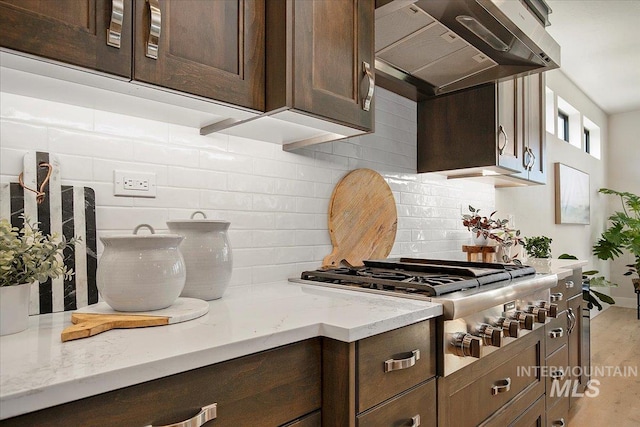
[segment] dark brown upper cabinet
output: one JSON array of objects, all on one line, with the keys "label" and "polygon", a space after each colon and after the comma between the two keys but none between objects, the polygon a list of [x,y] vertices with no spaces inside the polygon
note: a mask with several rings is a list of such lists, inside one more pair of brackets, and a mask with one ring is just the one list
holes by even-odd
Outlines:
[{"label": "dark brown upper cabinet", "polygon": [[369,0],[298,1],[268,0],[267,5],[267,112],[285,108],[325,118],[340,124],[367,131],[373,128],[374,55],[373,48],[374,2]]},{"label": "dark brown upper cabinet", "polygon": [[134,80],[140,81],[257,110],[264,110],[265,102],[264,82],[265,34],[264,0],[219,0],[213,1],[191,0],[135,0]]},{"label": "dark brown upper cabinet", "polygon": [[453,177],[486,177],[498,186],[525,185],[536,183],[546,184],[544,126],[544,78],[541,73],[467,90],[418,102],[418,172],[437,172]]},{"label": "dark brown upper cabinet", "polygon": [[50,1],[28,0],[0,0],[0,46],[62,62],[125,77],[131,77],[131,68],[132,0],[60,0]]}]

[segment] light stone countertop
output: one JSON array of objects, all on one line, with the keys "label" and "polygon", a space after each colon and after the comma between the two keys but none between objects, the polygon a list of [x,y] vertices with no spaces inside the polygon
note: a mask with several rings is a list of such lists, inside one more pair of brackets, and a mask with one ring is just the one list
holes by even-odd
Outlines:
[{"label": "light stone countertop", "polygon": [[155,379],[310,338],[320,336],[351,342],[441,315],[443,307],[439,304],[286,282],[276,282],[271,284],[230,287],[222,299],[210,302],[209,313],[197,319],[172,325],[147,328],[113,330],[88,338],[61,343],[60,332],[70,324],[70,313],[57,313],[30,317],[30,328],[21,333],[0,337],[0,419],[7,418]]},{"label": "light stone countertop", "polygon": [[533,266],[538,273],[547,273],[556,274],[560,280],[570,276],[576,268],[582,267],[588,264],[588,261],[582,260],[549,259],[550,263],[547,265],[541,265],[540,262],[547,260],[537,259],[528,259],[524,264]]}]

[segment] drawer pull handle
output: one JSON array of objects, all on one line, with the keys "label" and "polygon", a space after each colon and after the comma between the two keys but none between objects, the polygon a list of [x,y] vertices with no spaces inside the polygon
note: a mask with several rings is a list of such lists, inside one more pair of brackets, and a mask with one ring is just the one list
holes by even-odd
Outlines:
[{"label": "drawer pull handle", "polygon": [[402,359],[389,359],[384,362],[384,372],[388,372],[398,370],[406,369],[415,365],[416,361],[420,359],[420,351],[417,349],[411,352],[412,355],[408,358]]},{"label": "drawer pull handle", "polygon": [[109,26],[107,29],[107,45],[120,49],[121,45],[121,36],[123,20],[124,10],[124,0],[112,0],[112,8]]},{"label": "drawer pull handle", "polygon": [[510,390],[511,384],[511,378],[507,377],[507,378],[498,381],[491,389],[491,394],[494,395],[507,392]]},{"label": "drawer pull handle", "polygon": [[412,424],[409,424],[410,427],[419,427],[421,424],[420,416],[419,414],[414,416],[408,421]]},{"label": "drawer pull handle", "polygon": [[564,418],[560,418],[562,419],[556,420],[551,423],[552,427],[565,427],[566,424]]},{"label": "drawer pull handle", "polygon": [[549,334],[550,338],[559,338],[563,336],[564,335],[564,331],[563,328],[555,328],[551,330]]},{"label": "drawer pull handle", "polygon": [[374,94],[375,86],[375,80],[371,68],[370,64],[366,62],[363,62],[363,72],[368,82],[368,88],[365,96],[362,100],[362,109],[365,111],[369,111],[371,106],[371,101]]},{"label": "drawer pull handle", "polygon": [[154,59],[158,59],[159,41],[161,33],[161,28],[162,20],[161,11],[158,0],[146,0],[149,5],[150,15],[149,34],[147,43],[145,56]]},{"label": "drawer pull handle", "polygon": [[498,145],[498,151],[499,155],[503,155],[504,154],[504,150],[508,144],[508,138],[507,134],[502,125],[499,125],[499,130],[498,141],[501,133],[504,137],[504,142],[501,146],[499,142]]},{"label": "drawer pull handle", "polygon": [[574,313],[572,308],[568,308],[567,312],[568,320],[568,332],[570,335],[573,331],[573,330],[577,323],[577,319],[575,314]]},{"label": "drawer pull handle", "polygon": [[[202,407],[200,412],[193,417],[187,420],[173,424],[162,426],[154,426],[157,427],[200,427],[209,421],[213,420],[217,418],[217,402],[212,404],[204,407]],[[153,426],[145,426],[148,427],[155,427]]]},{"label": "drawer pull handle", "polygon": [[572,289],[574,286],[574,282],[570,280],[569,280],[565,282],[565,285],[567,289]]},{"label": "drawer pull handle", "polygon": [[562,301],[563,299],[563,294],[561,293],[551,293],[550,296],[550,300],[551,302],[555,302]]},{"label": "drawer pull handle", "polygon": [[554,380],[561,380],[563,379],[565,375],[563,370],[556,370],[550,373],[550,377]]}]

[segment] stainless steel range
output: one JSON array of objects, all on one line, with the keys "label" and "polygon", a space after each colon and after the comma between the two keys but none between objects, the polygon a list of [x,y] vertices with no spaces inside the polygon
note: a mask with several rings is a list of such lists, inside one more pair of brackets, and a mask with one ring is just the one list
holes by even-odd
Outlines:
[{"label": "stainless steel range", "polygon": [[509,344],[533,330],[542,327],[548,319],[556,316],[557,306],[551,300],[550,289],[557,284],[557,276],[553,274],[540,275],[530,266],[407,258],[392,259],[364,261],[365,266],[358,268],[343,267],[303,272],[300,279],[290,279],[296,282],[390,295],[406,298],[433,301],[443,305],[444,319],[440,328],[442,359],[439,375],[445,376]]}]

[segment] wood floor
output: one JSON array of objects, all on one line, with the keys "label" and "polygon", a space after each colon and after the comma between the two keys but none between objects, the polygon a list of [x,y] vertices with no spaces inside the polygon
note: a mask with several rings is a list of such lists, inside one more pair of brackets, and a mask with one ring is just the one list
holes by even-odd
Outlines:
[{"label": "wood floor", "polygon": [[577,400],[577,404],[571,409],[569,427],[609,426],[622,427],[640,426],[640,321],[636,317],[636,310],[624,308],[611,307],[591,321],[591,363],[593,368],[600,367],[628,367],[635,368],[637,376],[620,376],[598,375],[595,371],[592,380],[598,380],[600,384],[594,383],[594,388],[598,388],[599,394],[595,397],[589,397],[585,396]]}]

